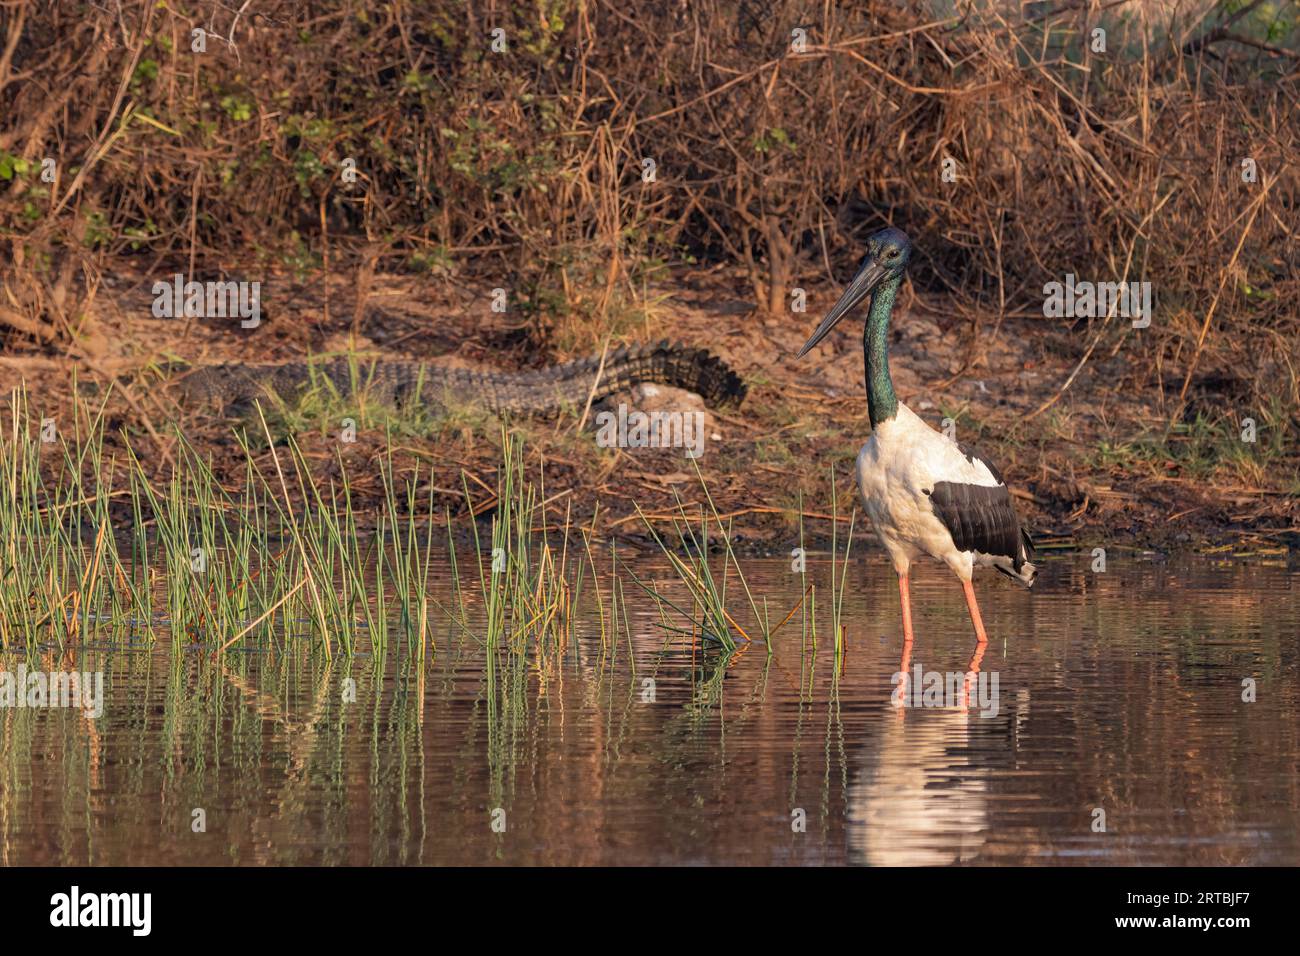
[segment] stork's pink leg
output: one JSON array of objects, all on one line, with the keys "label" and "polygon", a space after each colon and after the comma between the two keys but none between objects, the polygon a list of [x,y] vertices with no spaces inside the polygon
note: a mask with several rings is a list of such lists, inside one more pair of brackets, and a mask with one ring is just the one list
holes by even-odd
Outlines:
[{"label": "stork's pink leg", "polygon": [[971,580],[964,580],[963,587],[970,616],[976,633],[978,645],[987,643],[987,638]]},{"label": "stork's pink leg", "polygon": [[911,645],[914,636],[910,608],[910,589],[908,575],[904,573],[898,577],[901,602],[905,645]]}]

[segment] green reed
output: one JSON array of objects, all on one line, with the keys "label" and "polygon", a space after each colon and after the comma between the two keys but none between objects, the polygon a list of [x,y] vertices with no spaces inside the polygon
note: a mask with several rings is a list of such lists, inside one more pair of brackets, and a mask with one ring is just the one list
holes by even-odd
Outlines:
[{"label": "green reed", "polygon": [[[522,436],[503,428],[496,486],[475,487],[462,475],[470,554],[466,563],[449,508],[442,507],[420,465],[399,476],[389,432],[376,470],[381,492],[374,511],[361,511],[347,454],[337,448],[331,477],[323,479],[293,435],[276,442],[260,410],[252,432],[235,434],[243,477],[227,488],[206,456],[177,428],[162,438],[162,468],[125,440],[121,456],[106,455],[104,409],[79,406],[65,426],[43,431],[25,393],[17,391],[0,434],[0,521],[6,529],[0,585],[0,648],[35,650],[127,635],[220,653],[247,643],[279,652],[298,647],[350,657],[363,648],[382,655],[394,640],[420,661],[437,651],[438,626],[504,656],[530,655],[546,674],[576,643],[577,609],[594,610],[604,654],[634,651],[628,580],[652,596],[665,633],[685,633],[732,650],[751,641],[773,642],[767,602],[752,591],[732,545],[732,532],[699,473],[702,503],[692,509],[678,499],[673,546],[641,515],[688,595],[684,601],[640,580],[610,547],[606,569],[595,552],[598,507],[588,527],[574,528],[567,493],[547,497],[544,468],[531,480]],[[744,626],[737,619],[736,599],[748,609]],[[709,560],[713,541],[721,542],[720,559]]]},{"label": "green reed", "polygon": [[[727,587],[732,570],[746,598],[761,639],[771,652],[772,629],[765,600],[761,610],[745,577],[732,543],[733,536],[730,521],[724,524],[697,464],[693,462],[706,507],[696,506],[697,515],[692,515],[676,493],[677,513],[670,517],[677,545],[672,548],[658,532],[651,520],[638,506],[637,511],[648,533],[658,546],[691,598],[691,610],[680,607],[633,575],[633,581],[659,603],[660,610],[666,605],[690,622],[689,633],[718,644],[728,653],[754,639],[728,610]],[[720,568],[716,573],[709,560],[710,536],[714,530],[721,540],[723,552]]]},{"label": "green reed", "polygon": [[848,572],[850,555],[857,510],[855,505],[850,519],[848,533],[845,540],[844,552],[837,578],[837,562],[838,552],[837,539],[839,522],[838,501],[838,493],[833,462],[830,469],[832,513],[831,570],[832,626],[835,654],[837,661],[842,659],[844,635],[843,612],[844,590]]}]

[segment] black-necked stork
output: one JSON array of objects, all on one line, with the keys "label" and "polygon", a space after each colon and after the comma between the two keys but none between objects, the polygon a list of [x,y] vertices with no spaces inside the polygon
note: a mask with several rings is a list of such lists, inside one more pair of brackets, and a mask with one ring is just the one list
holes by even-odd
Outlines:
[{"label": "black-necked stork", "polygon": [[871,236],[863,266],[798,354],[804,356],[853,308],[870,294],[870,305],[864,331],[865,381],[872,434],[857,456],[857,479],[864,507],[898,574],[905,643],[913,641],[908,578],[911,561],[926,553],[946,563],[961,580],[978,644],[986,644],[987,638],[971,581],[975,566],[991,566],[1029,587],[1036,577],[1032,541],[1022,527],[1009,491],[997,469],[983,457],[932,428],[897,399],[889,372],[887,339],[891,314],[911,253],[910,239],[899,229],[887,228]]}]

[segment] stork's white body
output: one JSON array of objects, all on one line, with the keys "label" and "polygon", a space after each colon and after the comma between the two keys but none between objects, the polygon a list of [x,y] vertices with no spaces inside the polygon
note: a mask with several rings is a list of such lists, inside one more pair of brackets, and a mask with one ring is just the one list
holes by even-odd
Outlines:
[{"label": "stork's white body", "polygon": [[935,513],[929,494],[940,481],[997,488],[1003,485],[981,458],[969,458],[955,441],[932,428],[901,402],[896,417],[880,422],[857,456],[857,478],[864,508],[900,576],[907,576],[911,562],[924,553],[945,562],[962,581],[970,581],[976,566],[999,566],[1014,577],[1011,558],[956,548],[952,534]]}]

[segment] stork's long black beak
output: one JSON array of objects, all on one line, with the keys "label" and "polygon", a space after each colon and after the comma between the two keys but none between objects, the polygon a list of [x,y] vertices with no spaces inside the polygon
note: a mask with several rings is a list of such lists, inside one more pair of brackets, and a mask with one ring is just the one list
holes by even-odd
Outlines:
[{"label": "stork's long black beak", "polygon": [[842,318],[873,291],[889,274],[889,269],[873,261],[868,261],[860,270],[845,290],[837,302],[799,352],[797,357],[802,357],[818,344]]}]

